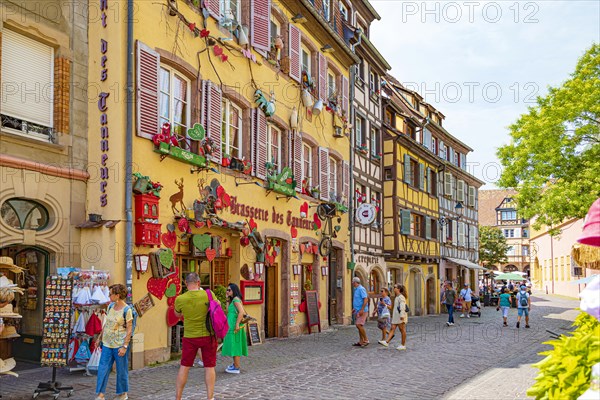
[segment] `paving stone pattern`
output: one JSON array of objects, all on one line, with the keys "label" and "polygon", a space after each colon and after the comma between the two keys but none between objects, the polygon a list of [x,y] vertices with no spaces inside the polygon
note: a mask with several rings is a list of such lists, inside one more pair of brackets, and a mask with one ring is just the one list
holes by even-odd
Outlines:
[{"label": "paving stone pattern", "polygon": [[[398,351],[394,348],[399,344],[399,333],[389,348],[377,345],[380,335],[375,322],[366,323],[371,344],[364,348],[350,346],[358,339],[355,326],[339,326],[322,333],[284,339],[275,339],[249,349],[250,356],[242,359],[242,374],[231,375],[224,372],[224,368],[231,363],[231,358],[218,357],[216,399],[427,399],[503,399],[526,398],[526,391],[533,383],[538,371],[530,366],[541,359],[538,353],[550,347],[541,343],[550,339],[546,329],[561,333],[568,332],[577,313],[578,301],[535,293],[532,304],[531,329],[525,329],[523,320],[520,330],[515,328],[517,310],[510,309],[509,327],[503,328],[500,313],[492,307],[483,308],[482,318],[456,318],[456,326],[446,327],[447,314],[409,318],[407,351]],[[173,399],[178,363],[174,362],[130,372],[129,399]],[[51,369],[41,368],[22,372],[19,378],[0,376],[0,392],[4,399],[18,400],[30,398],[38,382],[49,380]],[[75,373],[60,371],[58,380],[76,387],[72,399],[94,400],[95,377],[84,377],[81,372]],[[193,368],[184,395],[184,399],[201,399],[206,398],[202,368]],[[114,398],[115,380],[111,375],[106,399]],[[39,399],[52,398],[48,395],[40,395]]]}]

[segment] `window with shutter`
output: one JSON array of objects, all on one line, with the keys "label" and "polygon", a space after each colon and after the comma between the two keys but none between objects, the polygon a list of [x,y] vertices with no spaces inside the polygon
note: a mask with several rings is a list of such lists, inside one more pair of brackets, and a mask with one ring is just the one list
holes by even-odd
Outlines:
[{"label": "window with shutter", "polygon": [[404,182],[410,184],[411,182],[412,171],[411,170],[411,159],[409,155],[408,154],[404,154],[404,172],[403,176],[404,178]]},{"label": "window with shutter", "polygon": [[330,70],[328,70],[327,77],[327,100],[332,100],[336,98],[337,97],[336,76],[334,72]]},{"label": "window with shutter", "polygon": [[457,201],[464,202],[465,200],[465,185],[463,180],[457,180]]},{"label": "window with shutter", "polygon": [[271,163],[274,169],[277,173],[281,172],[282,166],[282,135],[281,131],[272,125],[268,125],[267,146],[267,162]]},{"label": "window with shutter", "polygon": [[44,140],[51,140],[54,126],[54,49],[35,40],[6,29],[2,31],[1,64],[1,71],[0,108],[2,127],[11,129],[18,133],[24,133],[31,137]]},{"label": "window with shutter", "polygon": [[452,221],[452,243],[455,245],[457,245],[459,241],[458,232],[458,225],[457,221]]},{"label": "window with shutter", "polygon": [[464,246],[465,244],[465,231],[464,233],[465,228],[465,224],[461,222],[459,222],[458,225],[458,245],[460,246]]},{"label": "window with shutter", "polygon": [[171,131],[180,136],[185,137],[190,124],[190,89],[191,85],[190,81],[175,70],[169,67],[160,65],[159,74],[159,108],[160,112],[159,117],[159,126],[163,126],[164,123],[169,123],[171,127]]},{"label": "window with shutter", "polygon": [[241,159],[243,154],[242,149],[242,137],[241,133],[242,125],[242,110],[228,99],[224,99],[222,102],[222,115],[223,119],[222,124],[222,134],[221,138],[222,148],[222,153],[237,158]]},{"label": "window with shutter", "polygon": [[468,190],[469,195],[468,200],[468,206],[474,207],[475,205],[475,187],[469,185]]},{"label": "window with shutter", "polygon": [[350,170],[348,161],[343,160],[342,165],[343,170],[342,181],[342,196],[344,197],[342,203],[347,206],[349,205],[350,193],[349,194],[350,182]]},{"label": "window with shutter", "polygon": [[423,191],[424,189],[424,169],[425,167],[423,163],[419,163],[418,172],[419,173],[418,180],[418,184],[419,190]]},{"label": "window with shutter", "polygon": [[355,139],[357,147],[367,146],[366,145],[366,135],[365,128],[366,130],[365,122],[364,118],[360,117],[361,116],[356,115],[355,120]]},{"label": "window with shutter", "polygon": [[432,172],[431,168],[427,167],[427,173],[426,177],[427,183],[427,192],[428,194],[432,194],[433,187],[432,176]]},{"label": "window with shutter", "polygon": [[211,139],[213,152],[210,158],[220,164],[222,156],[221,138],[222,122],[222,94],[219,86],[208,80],[204,80],[203,83],[203,91],[202,96],[203,100],[202,109],[201,122],[205,129],[207,137]]},{"label": "window with shutter", "polygon": [[432,238],[431,231],[431,219],[429,216],[425,216],[425,238],[429,240],[430,239]]},{"label": "window with shutter", "polygon": [[[303,150],[302,133],[295,131],[291,134],[293,135],[292,147],[292,161],[293,171],[294,177],[296,181],[296,191],[301,192],[302,190],[302,180],[304,179],[303,168]],[[310,159],[309,161],[309,167],[310,165]]]},{"label": "window with shutter", "polygon": [[202,3],[204,6],[208,11],[211,16],[218,20],[220,20],[221,16],[220,10],[221,10],[220,0],[202,0]]},{"label": "window with shutter", "polygon": [[267,124],[266,117],[262,111],[256,107],[253,111],[253,136],[254,140],[252,152],[253,156],[253,163],[256,176],[261,179],[265,179],[266,175],[267,149]]},{"label": "window with shutter", "polygon": [[424,237],[424,233],[425,225],[424,217],[421,215],[415,214],[411,214],[411,235],[419,237]]},{"label": "window with shutter", "polygon": [[251,0],[250,10],[251,14],[250,22],[251,40],[251,45],[257,50],[258,50],[264,54],[270,50],[270,22],[271,0]]},{"label": "window with shutter", "polygon": [[312,177],[313,165],[312,159],[313,149],[308,144],[304,143],[302,146],[302,180],[306,180],[307,189],[310,193],[310,190],[313,186],[313,181]]},{"label": "window with shutter", "polygon": [[445,146],[443,141],[441,139],[439,142],[439,157],[442,157],[440,158],[445,159],[446,157],[445,152],[446,154],[446,146]]},{"label": "window with shutter", "polygon": [[451,198],[452,194],[452,177],[451,173],[447,172],[445,172],[444,175],[444,195],[450,196]]},{"label": "window with shutter", "polygon": [[327,148],[323,147],[319,147],[319,168],[320,174],[319,179],[320,199],[322,200],[329,201],[329,194],[330,190],[329,185],[329,152]]},{"label": "window with shutter", "polygon": [[411,233],[411,214],[410,210],[401,210],[401,214],[400,223],[401,232],[400,233],[404,235],[407,235]]},{"label": "window with shutter", "polygon": [[[327,59],[322,53],[318,53],[318,88],[319,98],[325,101],[327,98]],[[303,58],[304,60],[304,55],[305,47],[302,48],[303,54]],[[307,69],[308,72],[310,76],[310,69]],[[304,62],[303,60],[303,68],[304,70]]]},{"label": "window with shutter", "polygon": [[338,185],[339,181],[338,180],[338,164],[336,159],[332,157],[329,157],[329,198],[339,202],[342,199],[338,199],[339,190]]},{"label": "window with shutter", "polygon": [[136,78],[137,86],[137,135],[151,140],[154,135],[159,133],[159,83],[160,55],[155,51],[138,40],[137,45],[137,74]]},{"label": "window with shutter", "polygon": [[323,17],[324,17],[326,21],[329,21],[331,16],[331,0],[322,0],[323,13]]},{"label": "window with shutter", "polygon": [[342,105],[341,103],[343,113],[344,115],[348,115],[348,98],[349,84],[348,80],[345,76],[341,76],[341,97]]},{"label": "window with shutter", "polygon": [[290,63],[289,76],[300,83],[301,77],[301,33],[299,29],[295,26],[293,24],[289,24],[289,51]]},{"label": "window with shutter", "polygon": [[233,24],[233,22],[241,23],[241,11],[240,0],[220,0],[220,12],[223,17],[224,21],[225,22]]}]

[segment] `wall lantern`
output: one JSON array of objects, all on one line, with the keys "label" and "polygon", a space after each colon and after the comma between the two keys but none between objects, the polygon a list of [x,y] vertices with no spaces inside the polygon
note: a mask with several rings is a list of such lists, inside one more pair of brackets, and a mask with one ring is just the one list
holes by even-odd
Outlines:
[{"label": "wall lantern", "polygon": [[331,45],[327,44],[325,46],[321,48],[321,50],[323,53],[327,53],[334,52],[335,50]]},{"label": "wall lantern", "polygon": [[299,24],[303,24],[307,22],[307,19],[301,13],[297,13],[292,19],[293,22]]},{"label": "wall lantern", "polygon": [[256,275],[258,275],[262,276],[264,272],[264,263],[262,262],[256,262],[254,265],[254,271]]},{"label": "wall lantern", "polygon": [[322,275],[323,277],[328,275],[328,268],[329,270],[328,266],[322,266],[321,269]]}]

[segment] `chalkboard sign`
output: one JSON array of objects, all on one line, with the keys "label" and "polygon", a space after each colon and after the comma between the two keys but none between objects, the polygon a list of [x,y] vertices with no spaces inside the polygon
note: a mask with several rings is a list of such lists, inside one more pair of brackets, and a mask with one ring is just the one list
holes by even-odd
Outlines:
[{"label": "chalkboard sign", "polygon": [[306,291],[306,304],[307,326],[310,335],[312,326],[317,325],[320,333],[321,331],[319,310],[318,291]]},{"label": "chalkboard sign", "polygon": [[250,345],[257,345],[262,343],[261,340],[260,333],[258,325],[258,323],[254,322],[250,322],[247,324],[248,328],[248,334],[250,341]]}]

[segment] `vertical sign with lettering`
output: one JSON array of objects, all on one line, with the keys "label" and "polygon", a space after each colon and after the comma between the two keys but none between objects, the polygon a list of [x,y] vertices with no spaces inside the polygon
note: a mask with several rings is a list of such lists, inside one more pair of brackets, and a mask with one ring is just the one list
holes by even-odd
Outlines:
[{"label": "vertical sign with lettering", "polygon": [[[108,112],[108,103],[107,99],[110,93],[104,92],[100,92],[98,102],[98,108],[100,112],[100,148],[101,152],[100,169],[100,177],[99,181],[100,187],[100,204],[103,208],[108,205],[107,189],[109,174],[107,165],[108,157],[109,143]],[[108,42],[101,37],[100,40],[100,81],[105,82],[108,77],[108,69],[107,65],[108,59],[107,55],[108,47]],[[107,24],[107,17],[106,13],[108,9],[108,0],[100,0],[101,22],[102,20],[103,33],[106,32]]]}]

